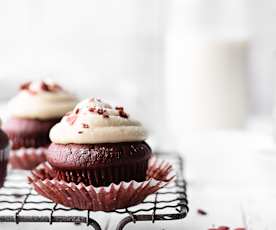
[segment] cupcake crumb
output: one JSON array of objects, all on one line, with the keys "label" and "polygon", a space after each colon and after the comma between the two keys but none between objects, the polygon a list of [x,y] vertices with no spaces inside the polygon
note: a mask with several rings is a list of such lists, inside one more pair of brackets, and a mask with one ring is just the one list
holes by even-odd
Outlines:
[{"label": "cupcake crumb", "polygon": [[206,211],[202,209],[198,209],[197,212],[198,214],[203,215],[207,215],[207,212]]}]

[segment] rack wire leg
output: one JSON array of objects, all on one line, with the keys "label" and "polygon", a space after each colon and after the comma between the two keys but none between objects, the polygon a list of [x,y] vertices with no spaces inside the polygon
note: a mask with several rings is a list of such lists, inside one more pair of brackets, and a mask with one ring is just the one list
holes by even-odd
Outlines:
[{"label": "rack wire leg", "polygon": [[101,228],[98,222],[94,220],[90,219],[89,222],[88,226],[92,226],[95,230],[101,230]]},{"label": "rack wire leg", "polygon": [[122,230],[128,223],[133,222],[133,218],[131,216],[127,216],[129,217],[126,217],[119,222],[116,228],[116,230]]}]

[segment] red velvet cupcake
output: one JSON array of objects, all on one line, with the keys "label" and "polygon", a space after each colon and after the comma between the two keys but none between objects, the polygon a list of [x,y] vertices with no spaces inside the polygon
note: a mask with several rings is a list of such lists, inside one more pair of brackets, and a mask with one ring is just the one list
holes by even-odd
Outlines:
[{"label": "red velvet cupcake", "polygon": [[7,170],[7,167],[9,151],[9,142],[8,137],[0,128],[0,189],[3,185],[6,177]]},{"label": "red velvet cupcake", "polygon": [[101,186],[109,186],[111,183],[118,184],[123,181],[128,182],[133,180],[139,182],[146,180],[146,174],[149,160],[152,155],[151,149],[144,140],[146,139],[146,132],[142,125],[137,121],[131,119],[122,107],[113,108],[108,104],[102,102],[101,100],[92,98],[85,100],[78,104],[74,110],[69,114],[63,117],[60,123],[56,124],[50,131],[50,137],[53,143],[50,146],[47,155],[47,160],[56,172],[56,179],[68,182],[73,182],[77,184],[81,182],[86,185]]},{"label": "red velvet cupcake", "polygon": [[47,154],[47,162],[42,163],[34,170],[29,178],[29,181],[38,193],[54,202],[68,207],[86,210],[97,211],[111,211],[117,209],[127,208],[140,203],[149,195],[157,191],[168,184],[174,177],[174,173],[171,166],[168,162],[160,161],[152,157],[152,153],[151,149],[145,141],[146,137],[146,131],[138,121],[132,120],[122,107],[116,107],[114,108],[98,99],[91,98],[79,103],[73,111],[67,115],[50,130],[50,138],[52,143],[49,147]]},{"label": "red velvet cupcake", "polygon": [[11,141],[11,146],[12,150],[10,154],[10,162],[13,168],[28,169],[32,169],[40,163],[46,160],[45,153],[50,143],[49,134],[50,129],[58,122],[65,113],[73,109],[73,108],[76,103],[76,98],[56,84],[50,81],[36,81],[34,82],[29,82],[21,85],[19,93],[9,103],[10,118],[4,123],[3,128],[8,135]]}]

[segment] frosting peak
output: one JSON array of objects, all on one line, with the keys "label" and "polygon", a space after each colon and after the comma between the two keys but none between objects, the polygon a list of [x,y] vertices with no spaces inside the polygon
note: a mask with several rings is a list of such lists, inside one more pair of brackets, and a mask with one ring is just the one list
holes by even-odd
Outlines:
[{"label": "frosting peak", "polygon": [[60,122],[53,127],[50,132],[50,139],[55,143],[66,144],[70,143],[83,144],[110,143],[122,142],[141,141],[145,140],[147,135],[145,130],[141,123],[130,118],[128,114],[125,112],[123,107],[113,107],[107,103],[95,98],[89,98],[79,103],[72,112],[67,113]]},{"label": "frosting peak", "polygon": [[27,82],[21,85],[19,93],[12,99],[10,101],[8,105],[11,116],[22,118],[39,119],[53,119],[61,117],[67,112],[73,109],[77,101],[76,97],[64,90],[61,86],[54,82],[50,80],[41,80],[39,81]]}]

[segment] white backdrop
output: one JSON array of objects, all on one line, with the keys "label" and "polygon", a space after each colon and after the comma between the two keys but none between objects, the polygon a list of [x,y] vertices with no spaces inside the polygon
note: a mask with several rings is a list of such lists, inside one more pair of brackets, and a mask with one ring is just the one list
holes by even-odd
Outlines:
[{"label": "white backdrop", "polygon": [[[186,51],[184,38],[196,36],[204,39],[207,35],[213,38],[230,37],[246,38],[249,45],[250,57],[249,75],[246,80],[246,88],[250,93],[250,111],[256,114],[270,114],[272,109],[273,93],[272,87],[273,71],[273,35],[267,44],[267,38],[273,33],[273,29],[268,22],[272,22],[275,2],[269,0],[265,8],[260,7],[260,1],[236,0],[232,1],[210,0],[207,5],[204,0],[175,0],[171,1],[161,0],[122,0],[118,1],[110,0],[82,0],[77,2],[72,0],[47,1],[39,0],[12,0],[8,1],[0,1],[0,79],[1,89],[0,98],[5,99],[13,96],[19,83],[24,79],[37,78],[48,76],[58,80],[82,97],[93,95],[123,104],[136,116],[143,121],[150,130],[160,134],[166,132],[166,126],[168,107],[165,99],[175,91],[180,89],[170,89],[163,85],[172,78],[176,80],[175,84],[179,86],[188,84],[194,76],[193,72],[189,75],[171,76],[183,68],[185,64],[180,58]],[[183,106],[181,98],[171,98],[177,100],[177,104]],[[214,92],[213,97],[221,97]],[[206,79],[202,82],[209,82],[206,86],[211,82]],[[178,61],[171,65],[173,59]],[[204,100],[198,102],[200,107]],[[258,32],[261,27],[262,34]]]}]

